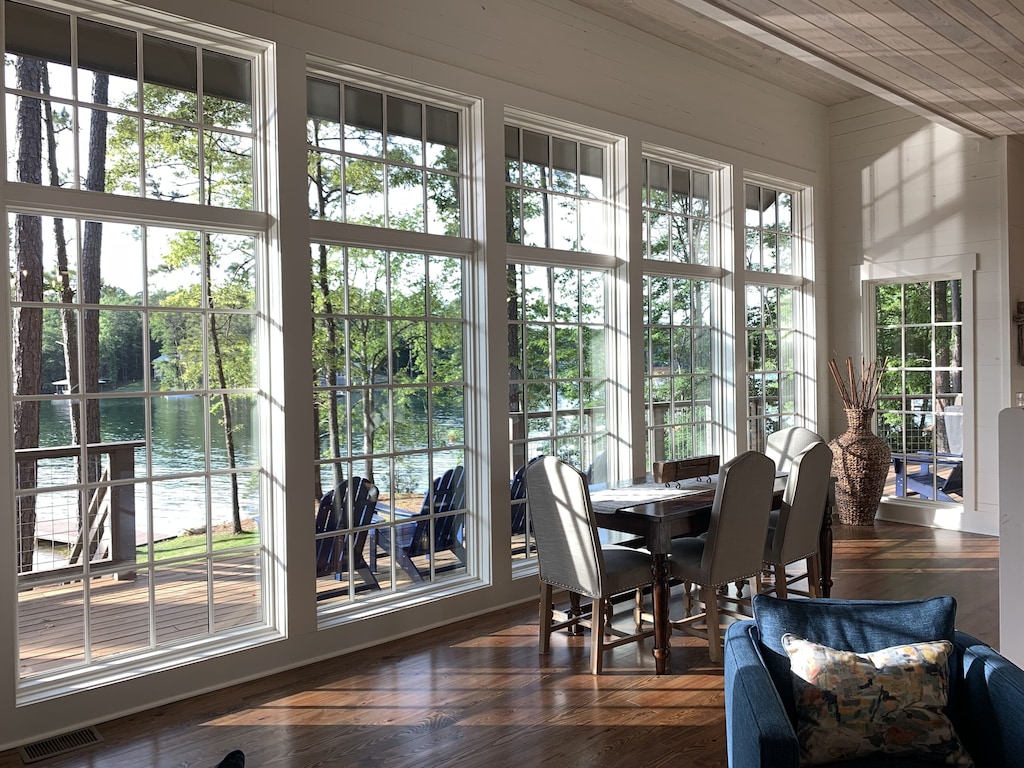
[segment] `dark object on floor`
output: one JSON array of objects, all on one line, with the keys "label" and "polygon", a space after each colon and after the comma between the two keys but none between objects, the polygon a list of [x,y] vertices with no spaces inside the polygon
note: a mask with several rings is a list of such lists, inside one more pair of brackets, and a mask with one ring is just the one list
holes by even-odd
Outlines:
[{"label": "dark object on floor", "polygon": [[243,752],[239,750],[234,750],[226,755],[217,765],[215,768],[244,768],[245,764],[245,757]]}]

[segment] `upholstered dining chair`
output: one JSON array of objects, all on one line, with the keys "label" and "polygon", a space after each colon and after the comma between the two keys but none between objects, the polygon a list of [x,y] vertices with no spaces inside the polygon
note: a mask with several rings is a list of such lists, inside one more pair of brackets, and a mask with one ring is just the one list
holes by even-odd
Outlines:
[{"label": "upholstered dining chair", "polygon": [[825,443],[824,439],[819,435],[811,430],[803,427],[792,427],[777,431],[768,435],[764,452],[774,461],[778,472],[788,473],[793,460],[805,449],[815,443]]},{"label": "upholstered dining chair", "polygon": [[[654,630],[642,630],[640,612],[642,595],[640,590],[653,582],[650,554],[620,545],[601,545],[585,474],[567,463],[550,456],[531,462],[526,469],[528,505],[536,542],[541,587],[539,643],[541,655],[549,652],[551,633],[557,629],[587,627],[591,632],[590,667],[592,674],[597,675],[603,670],[603,651],[651,636]],[[634,610],[635,631],[627,632],[611,627],[611,600],[614,595],[635,591],[637,605]],[[593,600],[589,617],[581,613],[575,598],[568,613],[555,612],[553,606],[553,588],[560,588]]]},{"label": "upholstered dining chair", "polygon": [[[770,570],[774,578],[772,587],[763,591],[774,592],[779,598],[786,598],[791,584],[807,576],[809,595],[820,597],[820,565],[819,536],[828,495],[831,474],[832,452],[824,442],[815,442],[807,446],[792,460],[780,509],[771,512],[763,559],[765,570]],[[806,572],[787,577],[786,566],[801,560],[806,560]]]},{"label": "upholstered dining chair", "polygon": [[720,470],[707,534],[699,537],[684,537],[674,540],[669,558],[670,576],[684,582],[688,597],[692,585],[699,587],[699,599],[705,610],[672,622],[673,628],[706,639],[712,663],[720,663],[722,659],[721,613],[737,615],[736,609],[720,609],[719,600],[737,603],[724,592],[720,593],[719,588],[760,575],[772,503],[776,465],[763,452],[747,451],[724,464]]}]

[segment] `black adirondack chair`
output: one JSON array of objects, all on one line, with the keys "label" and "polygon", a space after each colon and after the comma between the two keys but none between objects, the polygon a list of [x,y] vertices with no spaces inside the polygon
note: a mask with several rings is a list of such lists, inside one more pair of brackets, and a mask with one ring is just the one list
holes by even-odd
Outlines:
[{"label": "black adirondack chair", "polygon": [[[511,533],[512,537],[527,535],[527,503],[526,470],[528,466],[544,456],[536,456],[528,462],[518,467],[510,482],[511,516]],[[512,549],[512,554],[520,554],[527,551],[528,544],[522,544]]]},{"label": "black adirondack chair", "polygon": [[[364,556],[364,549],[369,529],[360,530],[354,534],[339,532],[370,525],[373,521],[379,493],[378,488],[366,480],[355,476],[348,480],[342,480],[336,488],[324,494],[321,500],[316,519],[316,534],[338,531],[339,535],[316,539],[316,577],[332,575],[339,581],[349,579],[349,538],[354,535],[352,572],[361,574],[365,582],[356,586],[356,592],[371,589],[380,589],[379,584]],[[344,590],[331,590],[318,593],[317,600],[338,594]],[[349,502],[348,492],[351,486],[357,490]]]},{"label": "black adirondack chair", "polygon": [[[396,561],[414,582],[423,582],[430,573],[430,558],[448,550],[455,554],[457,561],[440,566],[435,565],[434,572],[453,570],[465,565],[465,547],[462,539],[465,522],[465,513],[444,515],[445,512],[465,508],[465,471],[463,466],[456,466],[434,480],[431,492],[425,494],[420,512],[412,517],[410,522],[396,527]],[[388,555],[392,552],[390,530],[381,528],[375,531],[376,546]],[[427,566],[422,569],[413,559],[426,557]],[[425,517],[431,513],[444,516],[416,521],[416,517]]]}]

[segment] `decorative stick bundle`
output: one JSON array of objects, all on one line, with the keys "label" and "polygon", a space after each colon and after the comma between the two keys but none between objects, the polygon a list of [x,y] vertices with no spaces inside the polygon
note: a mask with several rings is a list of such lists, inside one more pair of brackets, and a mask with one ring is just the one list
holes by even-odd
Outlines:
[{"label": "decorative stick bundle", "polygon": [[876,360],[868,364],[862,356],[861,363],[861,369],[859,377],[855,376],[852,357],[848,357],[846,363],[846,379],[834,357],[829,363],[829,370],[836,384],[845,408],[850,409],[858,409],[873,408],[879,393],[882,374],[886,368],[887,358],[879,366]]}]

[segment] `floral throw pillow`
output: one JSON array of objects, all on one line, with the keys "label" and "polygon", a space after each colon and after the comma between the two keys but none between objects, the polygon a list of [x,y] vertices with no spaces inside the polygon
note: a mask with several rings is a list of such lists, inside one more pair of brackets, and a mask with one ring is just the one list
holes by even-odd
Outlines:
[{"label": "floral throw pillow", "polygon": [[786,633],[781,641],[790,658],[797,712],[797,735],[801,752],[801,765],[817,765],[876,755],[899,755],[954,766],[973,766],[945,712],[948,695],[948,659],[953,647],[947,640],[892,647],[865,654],[833,649]]}]

